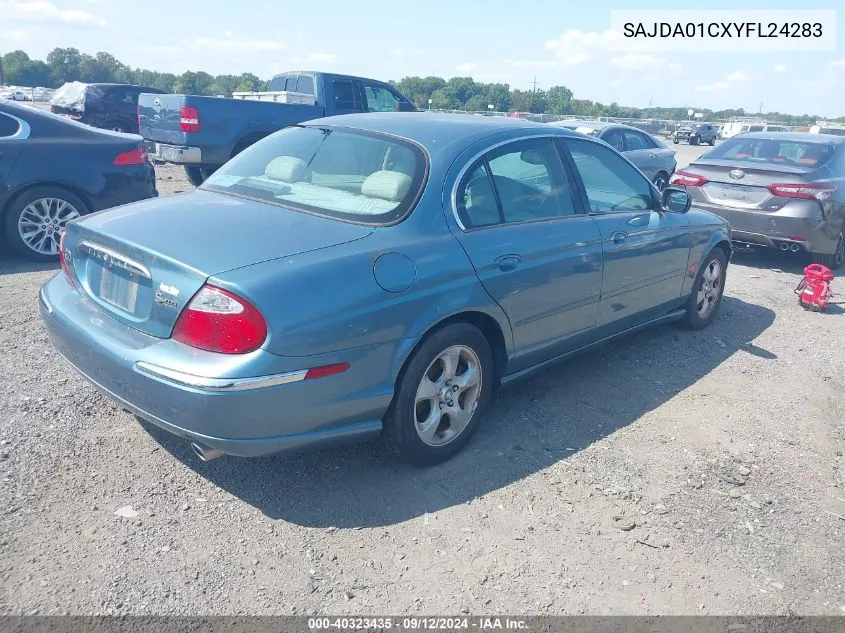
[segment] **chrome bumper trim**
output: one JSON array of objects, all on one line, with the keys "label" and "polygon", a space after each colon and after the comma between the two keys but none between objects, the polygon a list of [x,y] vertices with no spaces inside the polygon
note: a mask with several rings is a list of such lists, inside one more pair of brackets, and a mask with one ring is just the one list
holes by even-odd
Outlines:
[{"label": "chrome bumper trim", "polygon": [[296,371],[264,376],[241,378],[216,378],[202,377],[144,362],[135,362],[135,368],[142,373],[183,386],[211,392],[233,392],[264,388],[301,381],[305,379],[308,370]]}]

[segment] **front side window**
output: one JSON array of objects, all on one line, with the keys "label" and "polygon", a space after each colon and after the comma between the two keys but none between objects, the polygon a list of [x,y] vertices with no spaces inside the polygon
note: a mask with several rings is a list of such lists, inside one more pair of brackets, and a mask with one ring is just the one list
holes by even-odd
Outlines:
[{"label": "front side window", "polygon": [[307,212],[370,224],[382,224],[400,219],[410,212],[424,183],[427,165],[423,152],[414,144],[398,139],[361,131],[341,130],[325,127],[294,126],[282,130],[256,143],[218,170],[202,184],[201,188],[228,194],[260,199],[269,203]]},{"label": "front side window", "polygon": [[655,204],[650,183],[631,165],[613,151],[599,144],[567,138],[566,144],[571,154],[586,191],[592,213],[612,213],[654,210]]},{"label": "front side window", "polygon": [[493,224],[523,222],[569,216],[575,213],[568,179],[556,147],[552,139],[543,138],[513,142],[490,152],[473,167],[464,178],[458,190],[457,201],[458,213],[465,228],[477,228]]},{"label": "front side window", "polygon": [[391,112],[396,110],[400,100],[389,90],[383,86],[375,84],[365,83],[364,88],[366,103],[366,109],[370,112]]},{"label": "front side window", "polygon": [[622,135],[621,131],[618,129],[610,129],[600,137],[612,147],[621,152],[624,149]]}]

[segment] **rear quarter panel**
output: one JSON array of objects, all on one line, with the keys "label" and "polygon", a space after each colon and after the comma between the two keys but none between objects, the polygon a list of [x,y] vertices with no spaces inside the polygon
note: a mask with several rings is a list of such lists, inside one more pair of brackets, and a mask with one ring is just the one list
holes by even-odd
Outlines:
[{"label": "rear quarter panel", "polygon": [[[439,218],[427,222],[439,226],[437,231],[420,231],[420,223],[410,221],[391,227],[381,227],[368,237],[348,244],[263,263],[220,275],[212,281],[237,292],[242,291],[259,306],[269,324],[270,334],[265,349],[283,356],[311,356],[392,342],[394,371],[398,369],[421,337],[433,327],[451,316],[467,311],[480,312],[494,318],[503,333],[508,353],[512,346],[510,328],[506,316],[482,288],[467,257],[449,231],[441,211]],[[398,283],[390,292],[377,283],[374,271],[377,260],[390,253],[390,280]]]}]

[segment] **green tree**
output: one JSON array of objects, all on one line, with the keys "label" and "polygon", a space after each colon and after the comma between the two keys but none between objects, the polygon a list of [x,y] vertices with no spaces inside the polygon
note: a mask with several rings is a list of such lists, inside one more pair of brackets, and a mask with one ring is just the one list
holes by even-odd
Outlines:
[{"label": "green tree", "polygon": [[55,48],[47,55],[46,62],[50,68],[57,82],[60,84],[67,82],[80,80],[80,76],[82,57],[77,48]]},{"label": "green tree", "polygon": [[564,86],[552,86],[546,93],[546,100],[549,114],[560,115],[570,114],[572,107],[572,98],[573,94],[571,90]]},{"label": "green tree", "polygon": [[2,55],[2,63],[4,71],[4,76],[6,83],[13,85],[35,87],[54,87],[55,81],[51,69],[42,61],[30,59],[24,51],[18,50]]}]

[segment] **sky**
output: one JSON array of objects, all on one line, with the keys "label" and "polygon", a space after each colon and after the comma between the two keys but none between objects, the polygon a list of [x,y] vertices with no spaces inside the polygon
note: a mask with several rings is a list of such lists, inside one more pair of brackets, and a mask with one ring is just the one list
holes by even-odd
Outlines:
[{"label": "sky", "polygon": [[[476,81],[509,83],[512,89],[566,85],[577,98],[631,106],[679,106],[718,109],[741,107],[750,112],[779,111],[794,114],[812,113],[827,117],[845,116],[845,4],[835,17],[840,38],[835,52],[663,52],[635,53],[616,50],[606,44],[611,10],[629,8],[663,10],[680,8],[677,2],[641,1],[634,8],[621,1],[562,2],[558,0],[535,0],[525,4],[501,0],[364,1],[320,0],[305,2],[254,0],[177,0],[149,3],[115,0],[0,0],[0,54],[20,48],[39,60],[55,47],[73,47],[90,54],[105,50],[131,66],[179,74],[187,70],[203,70],[212,74],[251,72],[263,78],[289,70],[324,70],[390,80],[413,75],[472,76]],[[712,0],[707,9],[795,9],[799,2],[779,0],[765,2]],[[837,9],[841,0],[820,0],[803,9]]]}]

